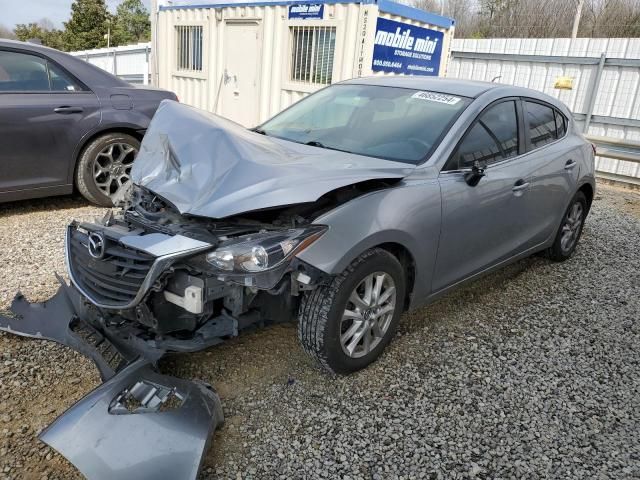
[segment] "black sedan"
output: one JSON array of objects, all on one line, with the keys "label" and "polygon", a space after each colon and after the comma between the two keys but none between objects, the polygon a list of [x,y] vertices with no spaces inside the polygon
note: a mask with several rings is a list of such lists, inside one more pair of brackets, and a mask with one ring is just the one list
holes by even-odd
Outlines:
[{"label": "black sedan", "polygon": [[53,49],[34,44],[0,39],[0,202],[71,193],[75,188],[88,200],[99,205],[110,206],[114,195],[129,181],[130,170],[145,131],[161,100],[165,99],[178,100],[174,93],[148,87],[138,88],[80,59]]}]

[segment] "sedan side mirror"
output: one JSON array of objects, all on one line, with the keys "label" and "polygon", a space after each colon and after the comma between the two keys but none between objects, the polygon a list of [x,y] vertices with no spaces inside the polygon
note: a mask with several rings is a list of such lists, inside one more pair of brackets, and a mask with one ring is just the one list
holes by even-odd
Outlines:
[{"label": "sedan side mirror", "polygon": [[475,187],[479,182],[481,178],[485,176],[486,163],[477,161],[475,161],[472,167],[471,171],[464,174],[464,178],[466,182],[469,186]]}]

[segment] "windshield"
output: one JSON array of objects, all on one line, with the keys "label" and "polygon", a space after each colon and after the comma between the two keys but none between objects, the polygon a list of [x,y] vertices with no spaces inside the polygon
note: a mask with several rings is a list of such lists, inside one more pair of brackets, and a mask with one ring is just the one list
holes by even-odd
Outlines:
[{"label": "windshield", "polygon": [[314,146],[415,164],[420,163],[435,147],[443,134],[470,102],[468,98],[432,92],[392,87],[338,84],[324,89],[304,99],[260,126],[256,131],[267,135]]}]

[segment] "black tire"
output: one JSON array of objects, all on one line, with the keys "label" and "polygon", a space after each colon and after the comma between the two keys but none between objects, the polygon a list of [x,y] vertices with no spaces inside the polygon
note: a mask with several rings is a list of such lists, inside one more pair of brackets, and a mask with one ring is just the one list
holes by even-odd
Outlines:
[{"label": "black tire", "polygon": [[[347,374],[362,369],[377,359],[393,337],[403,310],[406,287],[406,274],[398,259],[386,250],[375,248],[364,253],[355,260],[339,275],[333,278],[329,284],[319,287],[303,296],[299,309],[299,320],[298,329],[299,339],[304,350],[322,367],[332,373]],[[388,327],[377,345],[367,354],[356,359],[348,355],[343,349],[340,339],[342,325],[341,320],[351,294],[363,281],[367,276],[379,272],[385,273],[390,276],[395,284],[395,307]]]},{"label": "black tire", "polygon": [[[588,206],[586,198],[583,192],[578,191],[571,201],[564,215],[553,244],[547,251],[548,257],[552,260],[558,262],[564,261],[571,257],[580,239],[588,210]],[[563,235],[567,228],[572,228],[568,225],[572,224],[571,217],[573,211],[578,208],[580,209],[580,223],[573,230],[570,245],[563,244]]]},{"label": "black tire", "polygon": [[[111,195],[115,194],[115,189],[123,178],[129,174],[132,163],[140,147],[140,142],[136,137],[123,133],[115,132],[102,135],[92,140],[85,146],[80,155],[76,170],[75,180],[78,191],[90,202],[100,206],[109,207],[113,206]],[[102,162],[106,166],[108,157],[98,155],[110,146],[118,149],[122,146],[128,146],[135,151],[124,154],[122,165],[117,166],[113,173],[113,182],[108,182],[109,177],[105,175],[96,179],[95,169],[98,167],[97,162]],[[99,186],[98,180],[106,181],[110,184]],[[111,194],[106,194],[108,189]],[[127,150],[119,150],[125,152]]]}]

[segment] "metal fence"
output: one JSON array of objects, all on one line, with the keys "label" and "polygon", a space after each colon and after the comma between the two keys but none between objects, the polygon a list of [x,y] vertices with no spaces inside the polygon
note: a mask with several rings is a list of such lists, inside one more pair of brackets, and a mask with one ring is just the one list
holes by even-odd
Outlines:
[{"label": "metal fence", "polygon": [[149,59],[151,43],[139,43],[141,44],[115,47],[72,52],[70,54],[83,59],[119,77],[128,82],[135,84],[150,84],[150,68]]},{"label": "metal fence", "polygon": [[[596,168],[600,177],[640,185],[640,39],[455,39],[452,46],[452,58],[446,76],[452,77],[491,81],[533,88],[558,98],[569,106],[579,127],[597,147]],[[569,90],[554,89],[555,80],[562,76],[573,78],[573,88]]]}]

